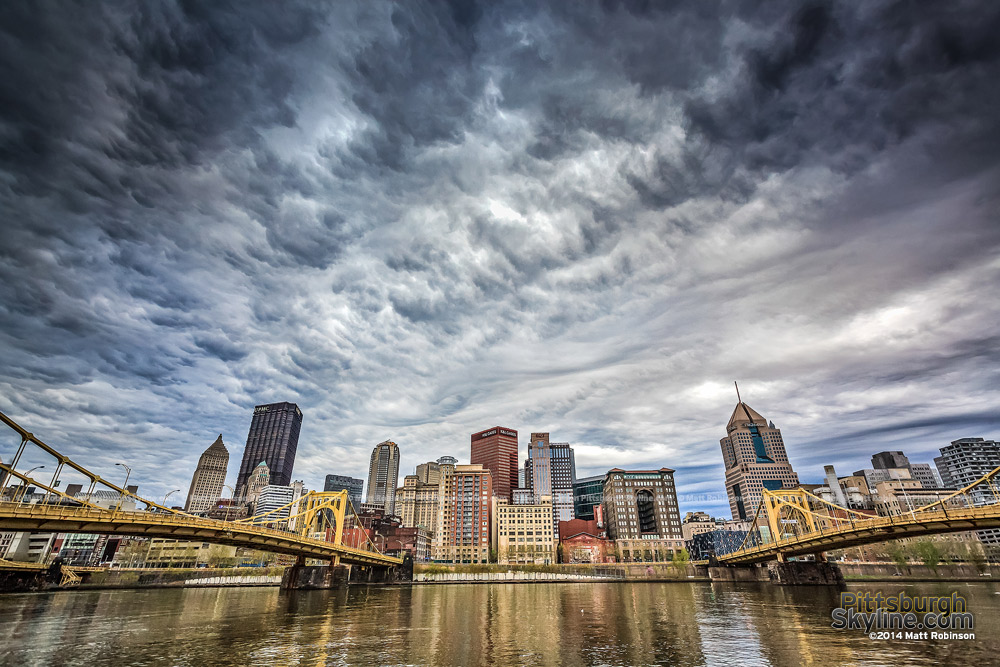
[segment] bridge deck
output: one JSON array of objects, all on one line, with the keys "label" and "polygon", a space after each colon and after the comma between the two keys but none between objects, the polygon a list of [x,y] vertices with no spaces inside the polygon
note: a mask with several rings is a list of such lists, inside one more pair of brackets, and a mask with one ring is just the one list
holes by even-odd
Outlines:
[{"label": "bridge deck", "polygon": [[173,514],[138,511],[115,511],[57,505],[22,505],[0,501],[0,531],[23,531],[108,534],[151,537],[205,542],[258,549],[272,552],[325,560],[339,557],[341,562],[350,564],[391,566],[401,564],[403,559],[331,543],[265,527]]},{"label": "bridge deck", "polygon": [[975,530],[1000,528],[1000,504],[974,508],[919,512],[859,521],[838,530],[813,531],[794,538],[769,543],[719,556],[718,560],[725,564],[749,564],[774,560],[781,556],[798,556],[903,538]]}]

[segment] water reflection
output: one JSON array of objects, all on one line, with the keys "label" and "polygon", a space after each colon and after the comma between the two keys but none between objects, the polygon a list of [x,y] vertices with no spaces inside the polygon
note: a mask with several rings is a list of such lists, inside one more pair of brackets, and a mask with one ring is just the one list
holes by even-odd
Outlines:
[{"label": "water reflection", "polygon": [[820,665],[841,664],[932,665],[969,661],[991,664],[1000,647],[997,623],[1000,599],[993,584],[867,585],[890,593],[905,588],[910,594],[947,595],[957,588],[968,600],[977,622],[975,642],[872,641],[859,632],[834,631],[830,626],[830,610],[837,605],[837,592],[827,588],[687,583],[523,585],[519,584],[423,586],[281,593],[273,588],[102,591],[0,596],[0,661],[4,664],[118,665],[377,664],[460,665]]}]

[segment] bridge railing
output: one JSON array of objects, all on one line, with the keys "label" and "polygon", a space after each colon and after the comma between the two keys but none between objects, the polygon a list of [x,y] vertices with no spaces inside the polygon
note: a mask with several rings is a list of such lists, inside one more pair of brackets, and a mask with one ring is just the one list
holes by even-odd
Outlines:
[{"label": "bridge railing", "polygon": [[[0,503],[0,515],[11,518],[39,518],[53,520],[72,520],[95,523],[94,532],[100,532],[100,523],[110,530],[114,526],[138,525],[183,528],[218,533],[254,535],[316,548],[334,555],[343,554],[368,557],[378,556],[393,562],[400,560],[382,554],[329,542],[263,526],[236,523],[190,516],[182,516],[142,511],[120,510],[86,507],[73,507],[62,505],[22,504],[10,502]],[[198,535],[179,535],[177,539],[199,539]]]}]

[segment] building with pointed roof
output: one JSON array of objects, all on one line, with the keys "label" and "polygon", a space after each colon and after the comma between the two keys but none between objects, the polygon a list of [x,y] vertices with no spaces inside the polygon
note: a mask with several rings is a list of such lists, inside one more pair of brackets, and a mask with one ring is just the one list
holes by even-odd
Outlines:
[{"label": "building with pointed roof", "polygon": [[229,452],[223,442],[221,433],[216,440],[202,453],[192,479],[184,509],[185,512],[196,513],[205,512],[212,508],[220,498],[227,474],[229,458]]},{"label": "building with pointed roof", "polygon": [[727,435],[720,440],[726,472],[726,487],[734,520],[750,520],[754,517],[764,489],[772,490],[798,488],[799,479],[788,460],[780,430],[740,399],[727,425]]},{"label": "building with pointed roof", "polygon": [[256,503],[259,495],[262,489],[270,484],[270,471],[266,461],[261,461],[253,470],[250,475],[247,482],[247,489],[245,498],[248,503]]}]

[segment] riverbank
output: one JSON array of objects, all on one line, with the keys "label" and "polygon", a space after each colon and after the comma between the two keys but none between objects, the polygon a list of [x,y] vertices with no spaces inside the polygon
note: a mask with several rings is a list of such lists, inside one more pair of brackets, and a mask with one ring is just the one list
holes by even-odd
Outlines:
[{"label": "riverbank", "polygon": [[985,564],[977,567],[969,564],[940,564],[933,568],[920,564],[908,564],[901,566],[894,563],[837,563],[846,581],[851,582],[877,581],[914,582],[953,581],[1000,581],[1000,566]]},{"label": "riverbank", "polygon": [[[553,583],[603,583],[624,582],[691,583],[712,581],[705,565],[693,565],[624,563],[601,565],[463,565],[415,564],[413,581],[395,582],[389,585],[435,585],[489,583],[536,584]],[[85,590],[118,589],[280,586],[285,567],[248,568],[119,569],[82,572],[81,581],[62,587],[58,578],[46,580],[42,571],[35,583],[25,578],[35,575],[6,573],[11,580],[0,592],[37,591],[63,588]],[[893,563],[836,563],[848,583],[877,582],[987,582],[1000,579],[1000,566],[989,565],[947,564],[932,568],[919,564],[897,565]],[[734,581],[766,581],[767,577],[749,570],[740,570],[747,577],[735,577]]]}]

